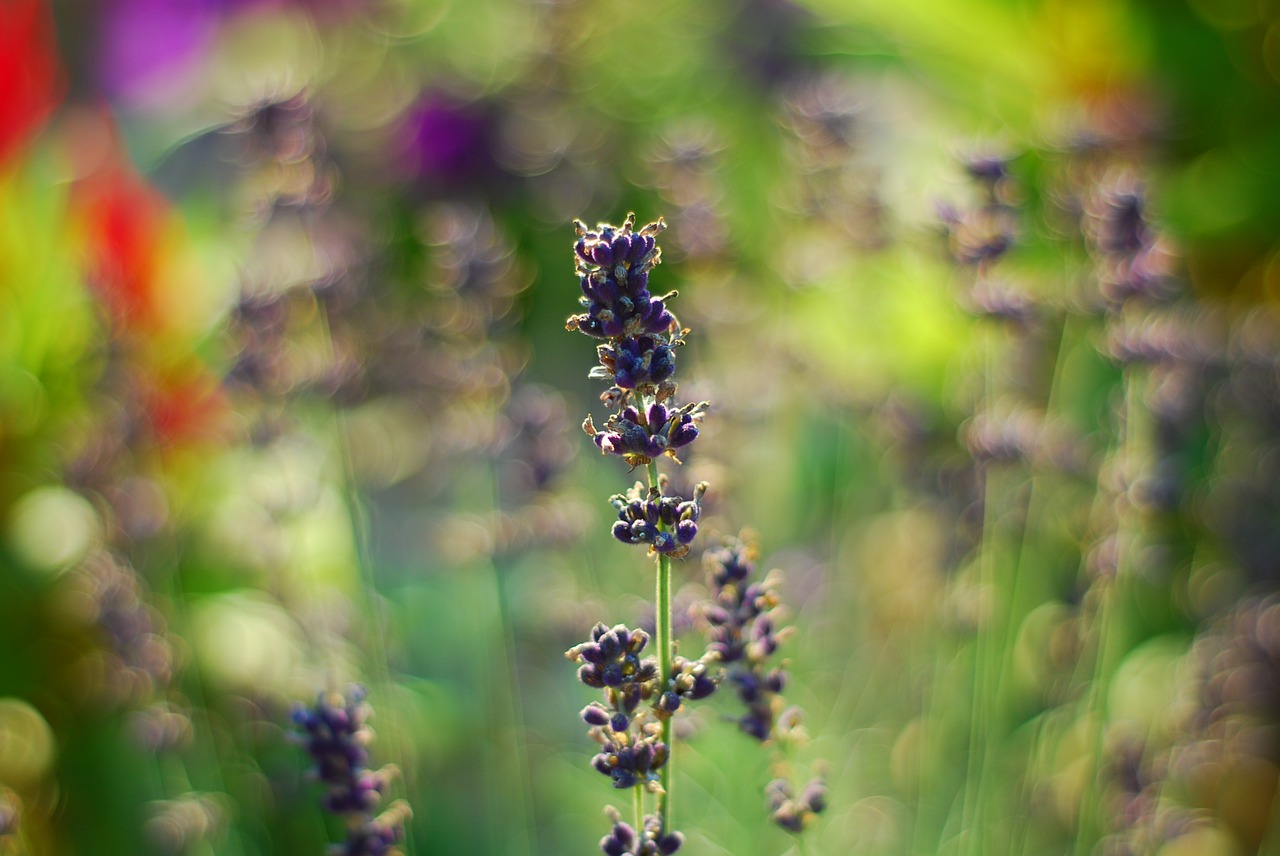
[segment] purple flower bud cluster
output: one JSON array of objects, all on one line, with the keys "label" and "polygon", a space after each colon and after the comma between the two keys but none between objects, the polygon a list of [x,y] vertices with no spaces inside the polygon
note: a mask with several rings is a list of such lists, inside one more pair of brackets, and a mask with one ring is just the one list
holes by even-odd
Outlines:
[{"label": "purple flower bud cluster", "polygon": [[334,852],[347,856],[382,856],[391,852],[392,846],[403,838],[404,824],[409,815],[408,805],[399,801],[378,817],[372,815],[386,789],[389,777],[387,770],[371,771],[368,767],[369,756],[367,746],[372,739],[372,732],[365,723],[370,709],[364,701],[365,690],[354,685],[344,696],[321,693],[312,709],[296,705],[291,718],[303,731],[299,738],[314,762],[313,775],[327,787],[321,806],[328,812],[346,818],[348,822],[348,837],[342,845],[335,845]]},{"label": "purple flower bud cluster", "polygon": [[1013,245],[1016,237],[1017,213],[1012,200],[1016,197],[1008,170],[1009,158],[994,154],[972,156],[965,165],[966,171],[978,186],[981,196],[979,204],[972,209],[961,211],[949,205],[939,205],[938,215],[949,241],[952,258],[959,264],[967,266],[986,266],[1004,256]]},{"label": "purple flower bud cluster", "polygon": [[639,481],[625,494],[616,494],[609,499],[618,513],[619,520],[613,526],[612,533],[617,540],[627,544],[648,543],[652,552],[679,558],[687,554],[698,530],[697,525],[701,509],[700,502],[707,488],[705,481],[697,486],[692,500],[685,500],[681,497],[662,495],[667,481],[662,479],[657,488],[647,488]]},{"label": "purple flower bud cluster", "polygon": [[677,852],[684,843],[684,836],[678,832],[663,833],[660,819],[654,815],[646,815],[643,829],[638,835],[634,828],[621,820],[616,811],[610,808],[610,818],[613,823],[612,831],[600,840],[600,849],[608,856],[668,856]]},{"label": "purple flower bud cluster", "polygon": [[822,812],[826,808],[827,789],[821,778],[815,778],[808,783],[798,797],[794,796],[791,784],[787,779],[781,778],[772,781],[765,787],[771,820],[789,832],[800,833],[814,816]]},{"label": "purple flower bud cluster", "polygon": [[599,622],[592,630],[590,640],[571,648],[565,657],[582,664],[577,675],[583,683],[603,691],[605,704],[594,702],[582,710],[582,719],[591,727],[589,733],[600,745],[600,750],[592,759],[592,767],[611,778],[616,789],[657,783],[659,770],[669,758],[669,749],[661,739],[661,724],[640,705],[657,694],[659,678],[658,664],[654,658],[640,658],[650,636],[641,629],[632,630],[620,625],[610,628]]},{"label": "purple flower bud cluster", "polygon": [[634,233],[635,214],[629,214],[621,228],[602,223],[592,232],[580,221],[574,221],[579,237],[575,245],[575,264],[583,295],[579,300],[586,312],[569,317],[566,329],[577,330],[595,338],[614,339],[645,334],[657,335],[668,331],[675,323],[674,316],[666,309],[665,301],[670,295],[655,298],[648,290],[648,272],[659,263],[661,252],[656,243],[656,236],[666,228],[661,218]]},{"label": "purple flower bud cluster", "polygon": [[596,347],[600,365],[588,374],[593,379],[611,379],[618,388],[630,390],[656,387],[671,378],[675,370],[675,357],[674,348],[683,343],[679,338],[669,335],[665,338],[652,335],[642,335],[625,338]]},{"label": "purple flower bud cluster", "polygon": [[1085,206],[1084,231],[1089,238],[1100,269],[1100,284],[1103,299],[1114,305],[1121,304],[1131,297],[1140,296],[1159,301],[1173,297],[1173,290],[1169,271],[1170,257],[1157,232],[1147,221],[1145,191],[1134,179],[1122,176],[1096,190]]},{"label": "purple flower bud cluster", "polygon": [[575,220],[579,238],[575,245],[575,262],[583,293],[580,301],[586,312],[569,317],[566,327],[606,341],[597,347],[598,365],[588,373],[591,378],[609,381],[612,387],[601,397],[613,411],[600,431],[589,416],[582,425],[603,454],[621,457],[634,467],[646,465],[664,454],[675,459],[676,451],[689,445],[698,435],[698,424],[708,404],[675,405],[675,348],[683,344],[684,331],[665,304],[675,292],[657,298],[648,291],[648,274],[661,260],[655,237],[666,228],[661,219],[634,232],[635,215],[630,213],[621,227],[601,223],[593,232]]},{"label": "purple flower bud cluster", "polygon": [[604,454],[619,456],[633,466],[645,465],[664,454],[675,459],[675,451],[693,442],[698,436],[697,424],[707,409],[706,402],[670,408],[656,401],[644,410],[633,405],[624,406],[620,412],[611,414],[602,430],[597,430],[593,420],[589,415],[582,426]]},{"label": "purple flower bud cluster", "polygon": [[669,716],[679,709],[684,699],[695,701],[705,698],[713,693],[718,685],[717,679],[708,673],[708,661],[716,659],[708,654],[698,660],[691,660],[676,654],[672,661],[672,675],[668,683],[668,687],[659,699],[655,709],[660,717]]},{"label": "purple flower bud cluster", "polygon": [[754,581],[756,547],[735,538],[727,538],[720,546],[707,549],[704,554],[710,598],[702,613],[709,638],[707,652],[729,667],[729,677],[736,687],[739,698],[747,707],[747,712],[737,721],[744,732],[763,742],[773,735],[776,708],[781,704],[778,695],[785,686],[786,674],[781,668],[769,666],[769,659],[779,645],[781,633],[775,625],[773,614],[780,601],[775,589],[776,579],[771,576],[762,581]]}]

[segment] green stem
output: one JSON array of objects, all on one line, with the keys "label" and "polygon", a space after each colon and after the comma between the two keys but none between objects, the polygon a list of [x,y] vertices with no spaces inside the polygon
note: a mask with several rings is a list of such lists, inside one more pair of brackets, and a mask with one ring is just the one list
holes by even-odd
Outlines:
[{"label": "green stem", "polygon": [[[671,559],[665,554],[657,554],[655,620],[655,631],[659,660],[659,687],[665,692],[672,674],[673,646],[671,612]],[[674,749],[672,737],[672,718],[668,716],[662,720],[662,741],[668,748],[668,760],[661,770],[662,793],[658,797],[658,816],[663,833],[669,830],[670,802],[670,792],[674,762]],[[650,489],[656,489],[658,485],[658,471],[656,463],[651,460],[647,466]]]}]

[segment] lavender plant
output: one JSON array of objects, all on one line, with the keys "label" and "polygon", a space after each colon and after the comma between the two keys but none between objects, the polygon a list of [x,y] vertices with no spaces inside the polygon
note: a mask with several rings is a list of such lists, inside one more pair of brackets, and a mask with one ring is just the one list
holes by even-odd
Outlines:
[{"label": "lavender plant", "polygon": [[[619,625],[610,629],[598,623],[588,641],[567,651],[568,658],[581,663],[579,680],[604,692],[605,704],[588,706],[582,713],[601,749],[592,764],[611,778],[614,788],[635,788],[636,827],[619,822],[600,845],[609,856],[676,852],[683,840],[670,824],[672,716],[685,698],[703,698],[715,689],[703,662],[690,663],[675,656],[672,628],[671,559],[685,557],[695,539],[704,485],[700,484],[691,499],[670,495],[656,463],[663,455],[677,461],[676,452],[694,442],[707,403],[676,405],[675,352],[686,334],[666,304],[676,293],[655,296],[648,290],[649,273],[661,260],[656,238],[666,227],[661,218],[635,231],[635,214],[629,214],[621,227],[601,223],[594,231],[576,220],[575,264],[581,288],[583,312],[569,317],[565,326],[602,341],[597,348],[599,364],[589,375],[612,383],[602,397],[611,412],[601,430],[588,415],[582,426],[603,454],[621,457],[634,468],[644,466],[649,479],[610,499],[619,516],[611,532],[622,544],[647,544],[656,561],[656,658],[638,659],[650,640],[648,634]],[[644,815],[644,793],[656,795],[654,814]]]},{"label": "lavender plant", "polygon": [[387,856],[397,852],[393,847],[404,838],[404,825],[413,815],[408,803],[403,800],[394,801],[384,812],[375,815],[375,811],[388,785],[395,768],[369,769],[368,745],[374,736],[366,723],[370,710],[362,687],[350,688],[345,696],[320,694],[313,708],[294,707],[293,720],[305,733],[298,737],[315,763],[313,774],[327,788],[321,804],[326,812],[344,819],[346,827],[346,840],[330,849],[335,856]]},{"label": "lavender plant", "polygon": [[[620,227],[602,223],[593,231],[576,220],[575,264],[582,292],[582,312],[568,317],[566,327],[603,341],[597,346],[598,364],[588,376],[611,383],[601,398],[611,412],[601,429],[589,415],[582,426],[603,454],[620,457],[634,468],[644,467],[648,478],[609,498],[618,518],[611,528],[615,539],[627,545],[647,545],[656,565],[655,656],[642,657],[652,638],[643,630],[597,623],[586,640],[565,654],[580,665],[578,678],[604,697],[580,713],[600,747],[591,764],[617,788],[634,790],[634,825],[627,823],[610,807],[613,830],[600,841],[601,851],[612,856],[676,853],[684,839],[671,822],[671,784],[674,772],[672,717],[688,703],[710,697],[722,676],[711,673],[715,663],[726,663],[748,712],[738,720],[743,731],[762,742],[775,737],[784,672],[768,663],[780,640],[771,615],[778,604],[775,574],[760,582],[752,580],[754,549],[733,539],[705,554],[712,600],[702,609],[709,645],[695,660],[676,654],[672,627],[672,560],[687,557],[697,536],[706,482],[695,485],[689,498],[672,493],[672,480],[657,467],[664,456],[680,464],[677,454],[696,439],[708,402],[678,404],[675,353],[687,334],[667,305],[675,292],[656,297],[649,291],[649,273],[661,260],[656,238],[666,227],[661,219],[636,230],[634,213]],[[825,804],[825,786],[815,779],[798,800],[791,797],[789,782],[777,780],[770,788],[770,814],[782,827],[797,833]],[[654,812],[646,813],[646,795],[655,796]]]}]

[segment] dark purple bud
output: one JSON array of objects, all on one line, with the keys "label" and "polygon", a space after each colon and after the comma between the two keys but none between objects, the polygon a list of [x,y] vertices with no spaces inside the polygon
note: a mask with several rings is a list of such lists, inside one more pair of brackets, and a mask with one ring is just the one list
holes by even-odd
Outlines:
[{"label": "dark purple bud", "polygon": [[696,536],[697,532],[697,525],[691,520],[681,520],[677,525],[676,532],[676,536],[679,542],[684,545],[690,544]]},{"label": "dark purple bud", "polygon": [[682,834],[678,832],[673,832],[659,838],[656,843],[660,854],[663,856],[669,856],[675,853],[680,849],[684,842],[684,838]]},{"label": "dark purple bud", "polygon": [[610,722],[609,712],[596,702],[586,707],[581,712],[581,718],[588,724],[594,726],[604,726]]},{"label": "dark purple bud", "polygon": [[629,849],[634,845],[636,838],[634,829],[624,822],[619,822],[614,826],[613,835]]},{"label": "dark purple bud", "polygon": [[768,739],[771,723],[763,720],[752,714],[746,714],[739,721],[740,729],[751,736],[762,742]]},{"label": "dark purple bud", "polygon": [[614,255],[613,249],[610,245],[603,243],[596,243],[591,249],[591,260],[595,263],[603,267],[608,267],[613,263]]},{"label": "dark purple bud", "polygon": [[687,445],[698,437],[698,429],[692,418],[688,414],[684,414],[677,425],[673,426],[668,435],[668,443],[671,448],[680,448]]},{"label": "dark purple bud", "polygon": [[668,713],[673,713],[680,708],[680,697],[674,692],[668,691],[661,697],[660,708]]},{"label": "dark purple bud", "polygon": [[821,813],[827,805],[827,790],[825,785],[820,779],[815,779],[807,784],[801,796],[801,801],[813,814]]},{"label": "dark purple bud", "polygon": [[704,613],[705,618],[712,626],[720,626],[725,624],[730,620],[730,616],[727,610],[720,606],[716,605],[712,605],[707,607]]},{"label": "dark purple bud", "polygon": [[608,720],[610,728],[615,732],[625,732],[629,726],[629,719],[624,713],[618,713]]},{"label": "dark purple bud", "polygon": [[613,240],[611,247],[611,260],[616,260],[622,262],[629,260],[632,247],[632,242],[634,239],[624,235],[620,235]]},{"label": "dark purple bud", "polygon": [[700,700],[712,694],[716,688],[716,683],[710,678],[705,675],[699,675],[695,677],[693,687],[689,694],[690,698],[694,700]]},{"label": "dark purple bud", "polygon": [[794,806],[790,803],[786,803],[777,809],[771,816],[775,823],[787,830],[793,832],[801,832],[803,825],[802,816],[797,813]]},{"label": "dark purple bud", "polygon": [[578,670],[578,677],[580,681],[588,686],[599,689],[605,686],[603,677],[598,666],[591,664],[585,664]]}]

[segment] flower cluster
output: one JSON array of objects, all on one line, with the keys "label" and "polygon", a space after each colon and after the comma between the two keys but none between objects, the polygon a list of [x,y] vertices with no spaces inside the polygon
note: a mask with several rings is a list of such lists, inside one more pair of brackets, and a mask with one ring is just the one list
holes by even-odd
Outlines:
[{"label": "flower cluster", "polygon": [[635,214],[629,214],[621,228],[602,223],[592,232],[580,221],[574,221],[579,237],[574,247],[576,268],[583,296],[579,300],[585,311],[566,320],[566,328],[604,339],[621,339],[634,336],[663,334],[675,326],[675,319],[664,303],[673,295],[655,297],[648,291],[648,274],[660,261],[661,252],[656,243],[656,236],[666,228],[661,218],[634,233]]},{"label": "flower cluster", "polygon": [[708,403],[703,402],[670,408],[658,401],[643,410],[633,405],[627,405],[618,412],[610,415],[603,430],[597,430],[590,415],[583,423],[583,427],[603,453],[621,457],[633,466],[645,465],[664,454],[675,459],[675,451],[692,443],[698,435],[697,423],[705,412]]},{"label": "flower cluster", "polygon": [[938,213],[950,245],[951,256],[958,264],[983,268],[1005,255],[1014,244],[1016,233],[1017,213],[1014,203],[1016,195],[1008,169],[1008,159],[993,154],[972,157],[966,164],[966,170],[978,186],[981,198],[978,205],[963,212],[950,206],[941,206]]},{"label": "flower cluster", "polygon": [[768,740],[773,731],[775,718],[785,680],[785,672],[769,662],[785,633],[776,627],[774,615],[780,601],[776,591],[777,577],[771,574],[762,581],[754,581],[756,547],[736,538],[727,538],[720,546],[707,549],[704,554],[710,599],[703,612],[709,638],[708,653],[729,667],[729,676],[748,711],[738,721],[743,731],[761,741]]},{"label": "flower cluster", "polygon": [[[658,297],[648,291],[649,273],[661,260],[655,237],[666,227],[661,219],[636,231],[634,213],[619,227],[601,223],[594,231],[576,221],[575,265],[582,291],[582,313],[569,317],[566,327],[603,341],[597,345],[597,363],[588,376],[611,384],[601,398],[611,413],[600,430],[589,415],[582,426],[603,454],[620,457],[632,467],[645,467],[648,480],[610,498],[617,515],[611,534],[625,544],[646,544],[656,561],[658,594],[655,606],[656,657],[641,659],[650,636],[642,631],[596,624],[588,641],[569,650],[566,656],[580,664],[579,679],[604,693],[604,701],[590,704],[580,713],[600,747],[591,764],[618,788],[636,788],[636,828],[614,819],[613,831],[601,841],[601,849],[610,856],[675,853],[684,839],[668,826],[667,786],[671,776],[672,717],[688,701],[704,698],[716,689],[716,680],[707,670],[715,655],[693,660],[675,655],[671,609],[671,559],[687,556],[697,535],[705,484],[697,484],[690,498],[671,494],[666,476],[658,472],[656,461],[665,456],[679,463],[676,453],[696,440],[707,403],[677,404],[676,353],[686,333],[666,305],[675,292]],[[643,815],[646,793],[655,795],[656,813]]]},{"label": "flower cluster", "polygon": [[675,293],[654,297],[648,290],[649,271],[661,261],[655,238],[666,227],[661,219],[634,232],[634,214],[629,214],[621,228],[602,223],[592,232],[576,221],[579,238],[575,245],[575,264],[584,296],[579,300],[586,312],[569,317],[566,327],[605,341],[597,347],[598,364],[588,375],[612,383],[602,398],[613,411],[601,431],[589,416],[582,425],[603,454],[621,457],[632,466],[643,466],[664,455],[672,457],[698,437],[698,423],[706,411],[707,403],[675,404],[675,349],[683,343],[684,331],[665,304]]},{"label": "flower cluster", "polygon": [[682,344],[682,340],[670,334],[665,338],[649,335],[643,335],[621,339],[615,342],[598,346],[597,353],[600,364],[588,374],[593,379],[610,379],[620,389],[629,390],[657,388],[673,376],[675,369],[675,347]]},{"label": "flower cluster", "polygon": [[644,819],[643,829],[638,835],[634,828],[621,820],[617,812],[611,806],[608,811],[613,827],[610,833],[600,840],[600,849],[608,856],[668,856],[678,851],[685,840],[680,832],[663,833],[659,817],[648,814]]},{"label": "flower cluster", "polygon": [[590,640],[566,651],[566,657],[581,664],[578,678],[588,686],[604,691],[605,704],[593,703],[583,709],[581,716],[591,728],[589,733],[602,747],[591,763],[600,773],[611,777],[614,788],[626,788],[642,784],[652,787],[658,782],[657,772],[669,758],[669,748],[661,739],[661,726],[640,704],[658,695],[659,669],[656,659],[640,657],[650,638],[643,630],[632,630],[620,625],[610,628],[599,622],[592,630]]},{"label": "flower cluster", "polygon": [[1108,181],[1101,182],[1085,205],[1083,228],[1092,245],[1099,267],[1099,285],[1104,299],[1113,304],[1121,304],[1131,297],[1142,296],[1159,301],[1173,297],[1172,279],[1169,275],[1170,254],[1156,231],[1146,219],[1146,193],[1136,179],[1125,174]]},{"label": "flower cluster", "polygon": [[616,494],[609,500],[618,513],[619,520],[613,525],[612,534],[618,540],[627,544],[648,543],[653,553],[666,554],[679,558],[687,554],[698,530],[697,525],[701,509],[700,503],[707,487],[706,483],[698,483],[692,500],[684,500],[680,497],[664,495],[666,480],[661,478],[656,488],[647,488],[639,481],[625,494]]},{"label": "flower cluster", "polygon": [[391,768],[370,771],[367,745],[372,741],[372,733],[366,722],[370,709],[364,701],[365,691],[359,686],[348,689],[346,696],[321,694],[313,708],[295,706],[292,719],[305,733],[298,737],[315,763],[313,775],[327,787],[322,803],[326,811],[348,820],[348,837],[344,843],[335,847],[335,852],[344,856],[381,856],[392,853],[392,847],[404,837],[404,823],[412,816],[406,803],[398,800],[376,818],[373,813],[389,783]]},{"label": "flower cluster", "polygon": [[784,778],[779,778],[770,782],[766,788],[766,794],[771,820],[783,828],[794,833],[800,833],[814,817],[826,808],[827,790],[822,778],[815,778],[808,783],[797,798],[794,794],[790,782]]}]

